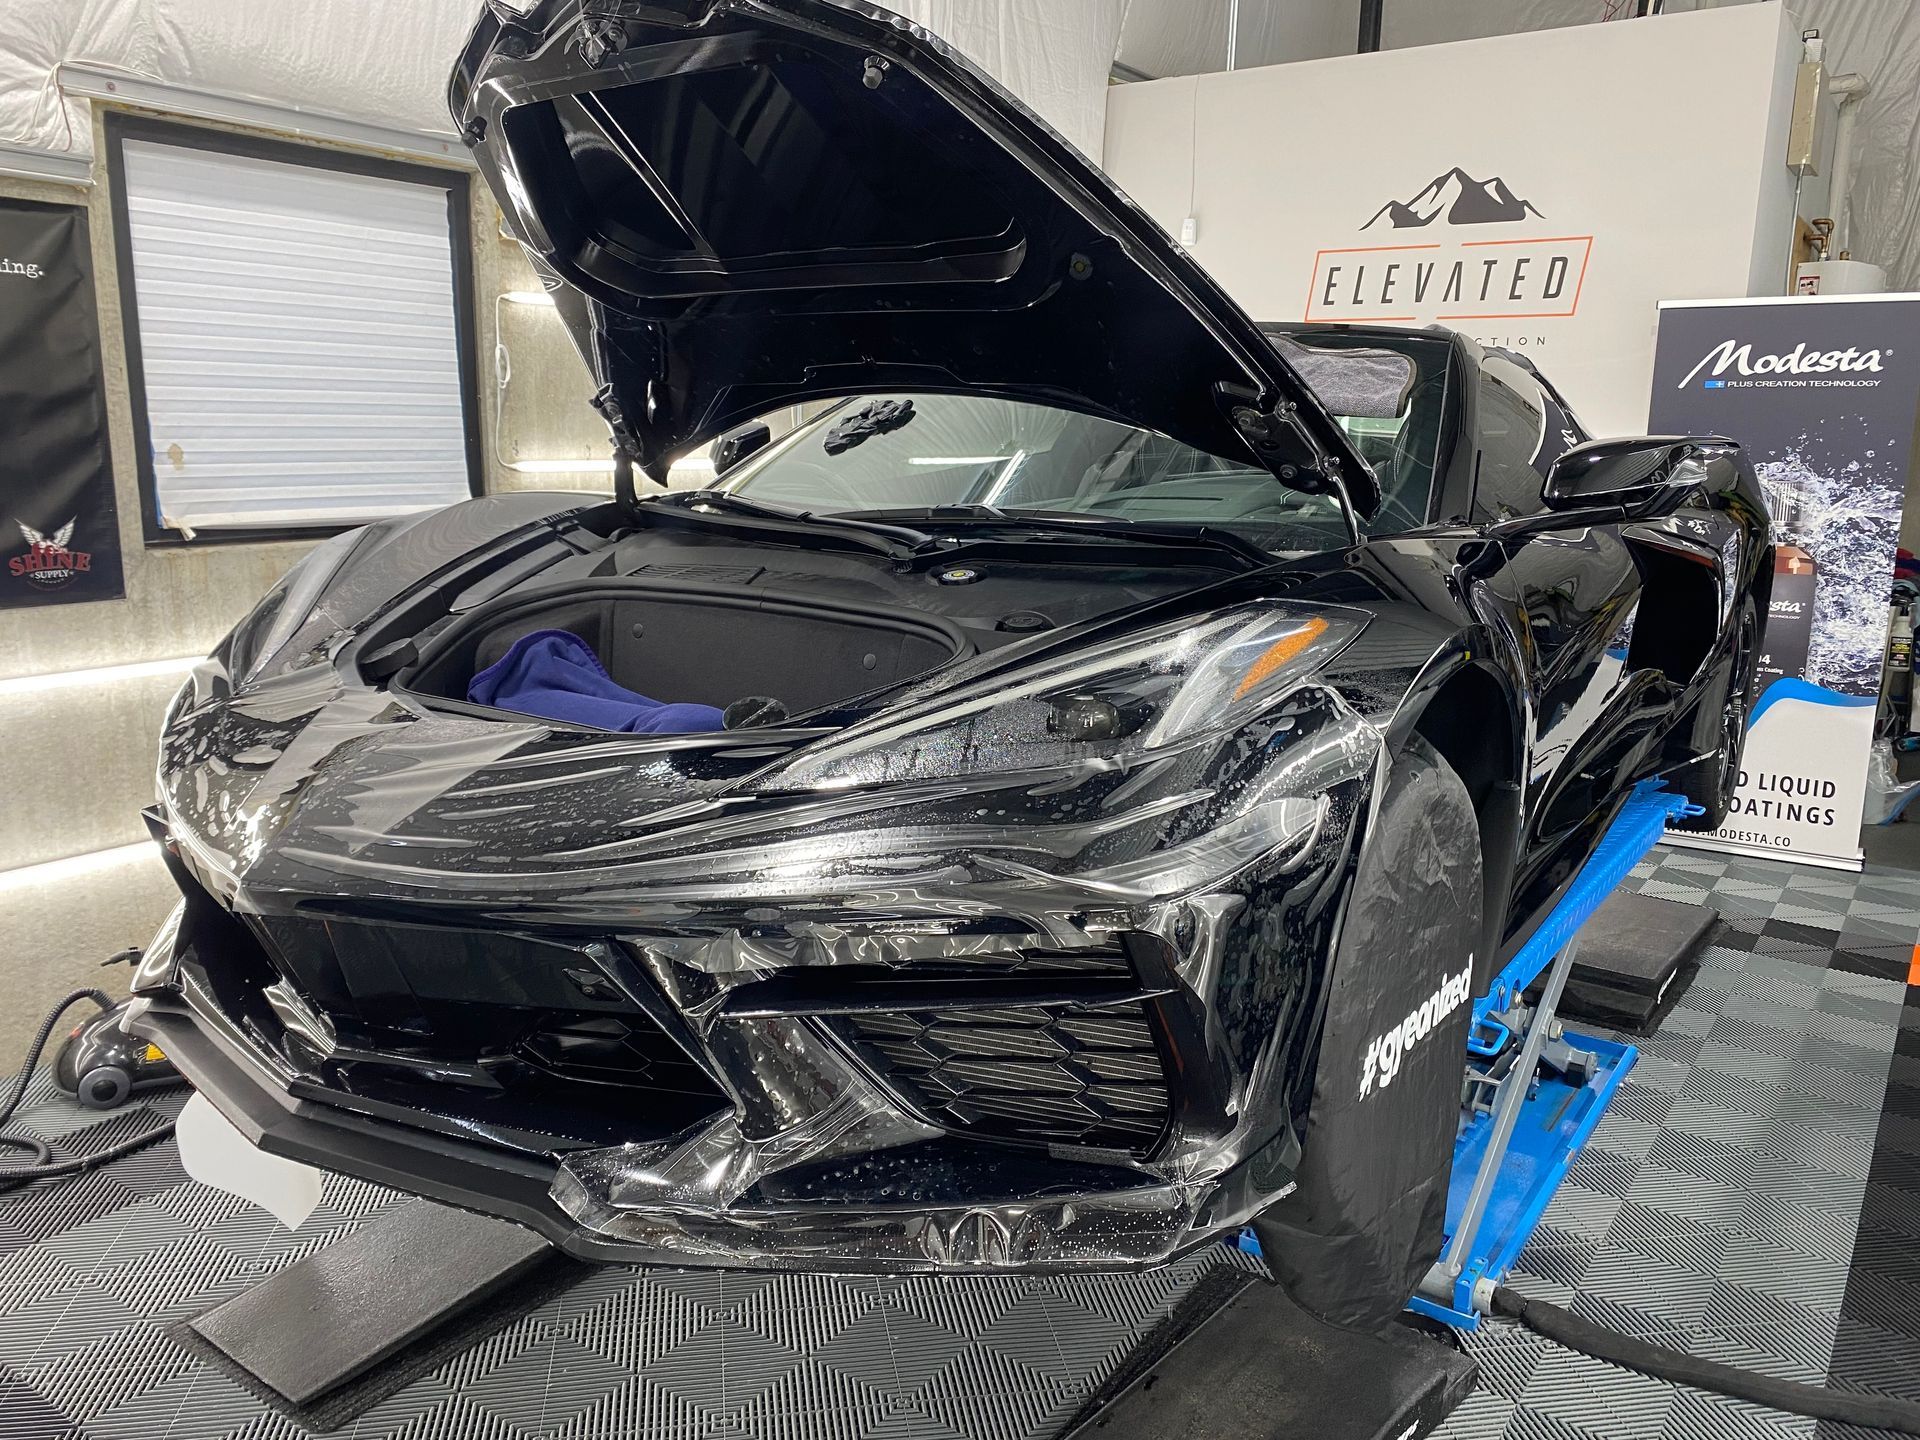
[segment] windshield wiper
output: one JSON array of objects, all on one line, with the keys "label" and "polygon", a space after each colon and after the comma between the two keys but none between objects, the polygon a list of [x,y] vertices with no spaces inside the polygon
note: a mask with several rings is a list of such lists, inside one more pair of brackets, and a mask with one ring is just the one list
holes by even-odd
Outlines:
[{"label": "windshield wiper", "polygon": [[918,530],[840,513],[829,514],[752,499],[716,488],[650,497],[641,508],[668,508],[688,517],[700,517],[703,511],[746,518],[789,533],[827,530],[869,549],[892,556],[914,557],[939,546],[935,538]]},{"label": "windshield wiper", "polygon": [[863,512],[869,519],[902,519],[934,524],[956,524],[972,530],[1026,531],[1188,547],[1203,547],[1225,551],[1260,568],[1274,564],[1281,559],[1238,533],[1205,525],[1187,525],[1083,518],[1071,512],[1043,512],[1008,510],[988,504],[953,504],[918,508]]}]

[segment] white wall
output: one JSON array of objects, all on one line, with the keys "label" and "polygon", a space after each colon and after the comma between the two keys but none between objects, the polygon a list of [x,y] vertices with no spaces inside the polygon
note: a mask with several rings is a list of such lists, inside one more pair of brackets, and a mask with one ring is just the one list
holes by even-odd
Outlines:
[{"label": "white wall", "polygon": [[[1643,429],[1657,300],[1747,294],[1759,277],[1785,273],[1792,182],[1776,147],[1798,49],[1797,28],[1781,6],[1738,6],[1632,24],[1558,30],[1115,87],[1110,91],[1105,168],[1172,233],[1189,213],[1199,221],[1195,255],[1260,319],[1303,319],[1337,263],[1345,285],[1363,264],[1407,266],[1386,307],[1315,303],[1313,318],[1441,320],[1486,341],[1526,349],[1563,386],[1595,430],[1622,434]],[[1515,222],[1399,228],[1369,221],[1387,201],[1409,201],[1429,181],[1457,165],[1481,181],[1498,177],[1540,212]],[[1420,303],[1410,303],[1413,264],[1510,261],[1530,256],[1522,281],[1481,302],[1476,294],[1450,300],[1434,284]],[[1586,271],[1549,302],[1539,283],[1557,256]]]},{"label": "white wall", "polygon": [[[1872,87],[1859,103],[1858,144],[1851,202],[1851,244],[1856,256],[1887,267],[1893,290],[1920,290],[1920,5],[1911,0],[1790,0],[1795,25],[1820,29],[1827,41],[1826,62],[1832,73],[1861,73]],[[1599,0],[1386,0],[1382,42],[1389,47],[1428,44],[1472,36],[1593,24],[1603,14]],[[1668,10],[1758,3],[1754,0],[1670,0]],[[1623,23],[1665,26],[1670,16]],[[1802,214],[1826,213],[1803,203]],[[1143,0],[1147,3],[1181,3],[1185,0]]]}]

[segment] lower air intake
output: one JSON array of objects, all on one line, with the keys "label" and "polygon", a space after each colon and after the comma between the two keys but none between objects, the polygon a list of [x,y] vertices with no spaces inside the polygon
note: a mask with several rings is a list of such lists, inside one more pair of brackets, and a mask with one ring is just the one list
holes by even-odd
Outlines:
[{"label": "lower air intake", "polygon": [[1158,1045],[1144,1004],[1135,1001],[1111,1007],[1050,1009],[1019,1007],[855,1014],[845,1018],[854,1038],[929,1119],[967,1133],[995,1138],[1146,1153],[1170,1121],[1171,1100]]}]

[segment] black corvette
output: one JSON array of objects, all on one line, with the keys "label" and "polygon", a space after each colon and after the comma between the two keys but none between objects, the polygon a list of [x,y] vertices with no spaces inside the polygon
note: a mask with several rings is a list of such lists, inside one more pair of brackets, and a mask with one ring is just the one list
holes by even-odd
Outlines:
[{"label": "black corvette", "polygon": [[[166,717],[152,823],[185,899],[140,966],[136,1022],[258,1146],[529,1223],[582,1256],[719,1265],[952,1270],[1146,1266],[1254,1220],[1274,1268],[1304,1302],[1338,1317],[1397,1307],[1436,1252],[1461,1085],[1467,1002],[1553,905],[1635,782],[1662,773],[1717,825],[1729,801],[1771,570],[1767,519],[1750,465],[1719,439],[1592,440],[1530,365],[1446,332],[1259,327],[1093,167],[936,40],[884,13],[824,0],[550,3],[482,18],[451,84],[455,118],[585,354],[619,455],[616,499],[503,494],[338,535],[297,566],[196,672]],[[690,733],[628,733],[479,703],[476,677],[553,631],[591,652],[605,685],[726,715]],[[673,459],[718,436],[712,487],[642,496]],[[759,417],[801,404],[816,413],[776,441]]]}]

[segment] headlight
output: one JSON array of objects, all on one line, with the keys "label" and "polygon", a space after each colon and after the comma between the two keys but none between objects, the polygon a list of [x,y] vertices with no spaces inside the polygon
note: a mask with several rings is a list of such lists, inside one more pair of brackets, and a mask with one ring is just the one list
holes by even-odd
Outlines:
[{"label": "headlight", "polygon": [[761,780],[759,790],[817,790],[1072,767],[1114,767],[1237,728],[1352,642],[1367,623],[1363,614],[1271,602],[1219,611],[1138,633],[1016,672],[977,681],[862,723]]}]

